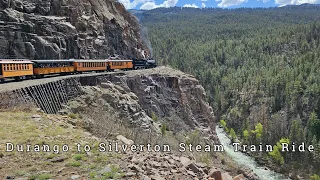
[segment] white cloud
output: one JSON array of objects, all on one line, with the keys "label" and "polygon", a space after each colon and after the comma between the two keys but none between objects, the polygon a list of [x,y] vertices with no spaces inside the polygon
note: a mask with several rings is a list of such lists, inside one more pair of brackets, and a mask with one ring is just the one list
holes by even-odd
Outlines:
[{"label": "white cloud", "polygon": [[157,5],[154,1],[150,1],[150,0],[149,1],[143,4],[140,8],[140,9],[147,10],[148,10],[161,7],[169,8],[170,7],[174,7],[178,2],[178,0],[167,0],[163,2],[164,3]]},{"label": "white cloud", "polygon": [[147,10],[158,8],[158,5],[155,4],[155,2],[147,2],[141,6],[140,9]]},{"label": "white cloud", "polygon": [[170,7],[174,7],[178,2],[178,0],[165,0],[167,1],[163,1],[165,2],[159,6],[163,7],[167,7],[166,8]]},{"label": "white cloud", "polygon": [[218,7],[225,8],[227,7],[239,5],[245,2],[247,2],[247,0],[216,0],[216,2],[220,2],[218,5]]},{"label": "white cloud", "polygon": [[131,3],[131,0],[118,0],[118,2],[122,3],[125,7],[127,9],[131,9],[135,8],[140,4],[141,4],[152,1],[153,0],[133,0]]},{"label": "white cloud", "polygon": [[203,2],[201,5],[202,8],[205,8],[206,6],[205,2],[204,4]]},{"label": "white cloud", "polygon": [[201,2],[207,2],[209,0],[201,0]]},{"label": "white cloud", "polygon": [[194,4],[186,4],[182,7],[196,8],[198,8],[198,6],[197,5],[193,3]]},{"label": "white cloud", "polygon": [[298,5],[306,3],[315,4],[319,4],[320,2],[320,0],[275,0],[275,3],[279,5],[279,6],[292,5]]}]

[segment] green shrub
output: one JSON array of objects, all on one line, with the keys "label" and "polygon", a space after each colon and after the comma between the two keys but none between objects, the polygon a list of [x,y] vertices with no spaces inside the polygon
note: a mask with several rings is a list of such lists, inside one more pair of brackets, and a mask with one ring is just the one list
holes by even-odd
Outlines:
[{"label": "green shrub", "polygon": [[68,116],[73,119],[77,119],[77,114],[72,113],[71,112]]},{"label": "green shrub", "polygon": [[107,172],[102,175],[104,177],[102,178],[111,179],[119,179],[123,177],[123,176],[122,172],[121,174],[119,168],[117,166],[111,165],[111,171],[109,172]]},{"label": "green shrub", "polygon": [[158,120],[158,118],[154,112],[152,112],[151,115],[152,120],[155,122],[159,121]]},{"label": "green shrub", "polygon": [[71,162],[67,165],[74,167],[80,167],[81,166],[81,162],[77,161],[72,161],[74,162]]},{"label": "green shrub", "polygon": [[72,157],[77,161],[82,160],[83,159],[83,155],[81,154],[76,154]]},{"label": "green shrub", "polygon": [[248,142],[249,138],[250,135],[248,130],[244,130],[243,133],[244,141],[247,142]]},{"label": "green shrub", "polygon": [[281,153],[282,147],[282,143],[286,143],[289,144],[290,142],[290,140],[286,138],[283,138],[276,143],[277,144],[273,146],[273,151],[272,151],[268,153],[273,159],[275,161],[279,164],[282,165],[284,164],[284,158],[282,154]]},{"label": "green shrub", "polygon": [[28,178],[31,180],[46,180],[51,178],[53,176],[50,174],[36,174],[38,175],[33,175]]},{"label": "green shrub", "polygon": [[167,127],[165,123],[163,123],[160,130],[161,130],[161,133],[164,137],[166,134],[166,129]]},{"label": "green shrub", "polygon": [[226,128],[226,122],[224,120],[220,120],[220,125],[224,128]]},{"label": "green shrub", "polygon": [[310,176],[310,180],[320,180],[320,176],[316,174],[312,175],[314,176]]},{"label": "green shrub", "polygon": [[233,142],[236,138],[236,134],[233,128],[231,128],[230,131],[230,133],[229,133],[231,137],[231,138]]}]

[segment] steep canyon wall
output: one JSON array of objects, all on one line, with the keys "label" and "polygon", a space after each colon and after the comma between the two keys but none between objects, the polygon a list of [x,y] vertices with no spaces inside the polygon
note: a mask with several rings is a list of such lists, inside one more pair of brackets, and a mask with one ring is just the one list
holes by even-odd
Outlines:
[{"label": "steep canyon wall", "polygon": [[0,58],[17,58],[40,59],[47,59],[92,58],[105,58],[109,55],[119,54],[127,57],[136,58],[149,57],[150,55],[148,48],[142,40],[140,34],[141,29],[135,17],[125,10],[123,5],[114,0],[27,0],[23,1],[19,0],[0,0]]},{"label": "steep canyon wall", "polygon": [[[202,133],[208,135],[205,139],[209,141],[216,140],[214,129],[216,124],[212,109],[206,101],[204,89],[194,77],[173,69],[165,67],[138,71],[133,71],[85,75],[69,76],[60,77],[51,81],[48,79],[42,83],[38,83],[34,80],[24,81],[19,88],[0,92],[0,109],[4,109],[37,107],[42,109],[46,113],[56,113],[67,114],[69,113],[82,114],[93,121],[96,119],[110,118],[109,114],[117,114],[116,118],[121,119],[127,124],[135,128],[142,130],[152,130],[159,131],[159,122],[155,122],[154,116],[166,123],[168,129],[174,133],[183,132],[188,132],[197,129]],[[12,86],[8,83],[0,86]],[[25,86],[24,82],[28,82],[29,86]]]}]

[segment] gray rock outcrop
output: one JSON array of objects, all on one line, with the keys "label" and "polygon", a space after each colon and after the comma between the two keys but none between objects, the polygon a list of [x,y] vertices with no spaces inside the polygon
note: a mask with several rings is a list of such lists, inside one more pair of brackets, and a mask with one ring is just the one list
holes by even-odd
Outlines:
[{"label": "gray rock outcrop", "polygon": [[49,59],[88,58],[107,58],[109,53],[111,55],[117,54],[127,57],[134,57],[138,58],[150,56],[150,52],[140,36],[140,27],[136,19],[128,12],[127,12],[122,4],[114,0],[17,0],[0,0],[0,58],[7,58]]},{"label": "gray rock outcrop", "polygon": [[174,134],[188,134],[195,130],[199,130],[199,136],[203,137],[207,143],[218,142],[214,132],[216,123],[212,109],[206,101],[204,89],[194,77],[167,67],[159,67],[159,68],[141,71],[132,71],[124,73],[117,73],[84,80],[80,84],[89,86],[82,86],[82,90],[84,94],[70,101],[66,111],[73,113],[81,114],[88,119],[89,124],[99,124],[97,128],[101,128],[108,120],[117,119],[123,124],[129,125],[130,127],[139,131],[148,131],[150,130],[159,132],[163,124],[166,124],[166,130],[170,131]]},{"label": "gray rock outcrop", "polygon": [[[199,179],[203,180],[207,179],[210,180],[214,179],[210,173],[208,175],[209,169],[215,169],[217,174],[220,174],[215,180],[232,180],[231,174],[227,173],[221,173],[221,169],[215,167],[211,167],[206,165],[198,165],[198,163],[191,162],[187,164],[183,164],[179,159],[186,159],[186,157],[181,156],[180,158],[172,154],[165,154],[153,153],[151,154],[144,154],[128,155],[124,160],[123,166],[127,167],[125,177],[125,178],[138,179],[181,179],[192,180]],[[240,180],[246,180],[246,178],[244,177]],[[237,176],[238,179],[241,176]]]}]

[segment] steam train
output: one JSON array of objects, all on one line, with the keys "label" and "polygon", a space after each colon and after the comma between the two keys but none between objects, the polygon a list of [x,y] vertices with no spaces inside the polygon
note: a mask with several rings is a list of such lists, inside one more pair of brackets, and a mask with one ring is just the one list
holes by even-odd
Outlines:
[{"label": "steam train", "polygon": [[100,72],[120,70],[128,70],[145,69],[152,68],[156,67],[156,61],[151,59],[121,59],[109,58],[107,59],[86,59],[77,59],[55,60],[38,60],[16,59],[0,59],[0,82],[4,81],[8,78],[13,78],[16,80],[28,79],[37,78],[42,78],[47,75],[59,74],[62,75],[74,74],[86,72]]}]

